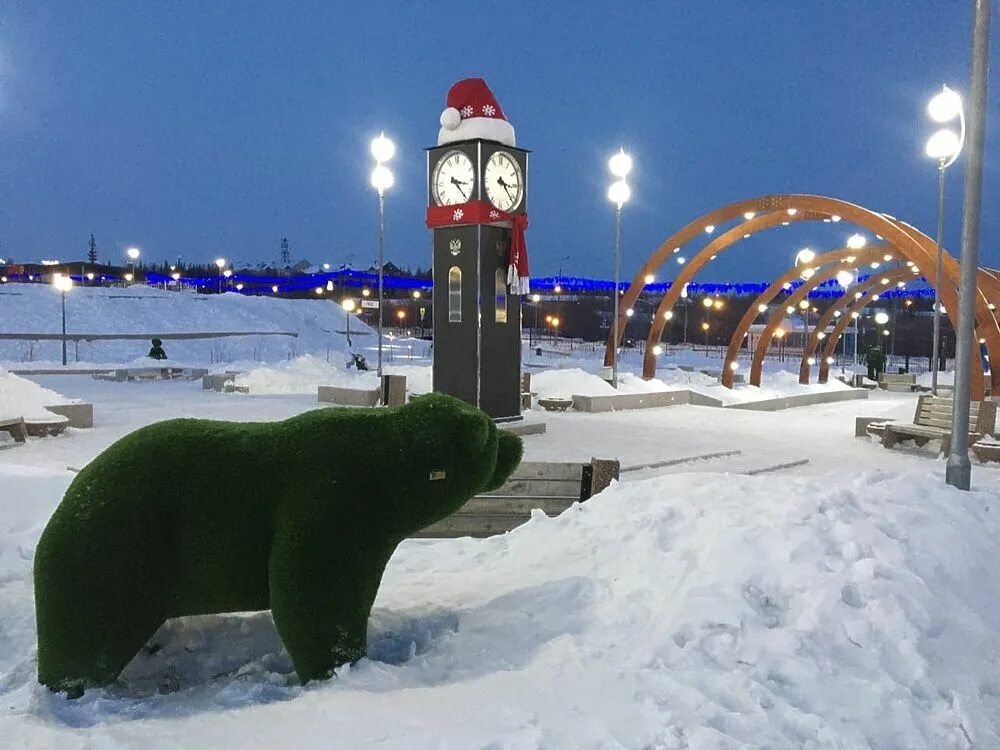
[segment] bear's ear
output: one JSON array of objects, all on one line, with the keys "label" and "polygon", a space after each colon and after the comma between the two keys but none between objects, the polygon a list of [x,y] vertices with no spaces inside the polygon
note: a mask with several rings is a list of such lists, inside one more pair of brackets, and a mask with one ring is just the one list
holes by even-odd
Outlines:
[{"label": "bear's ear", "polygon": [[498,430],[497,454],[494,472],[483,491],[492,491],[498,489],[504,484],[520,463],[523,455],[523,443],[520,437],[503,430]]}]

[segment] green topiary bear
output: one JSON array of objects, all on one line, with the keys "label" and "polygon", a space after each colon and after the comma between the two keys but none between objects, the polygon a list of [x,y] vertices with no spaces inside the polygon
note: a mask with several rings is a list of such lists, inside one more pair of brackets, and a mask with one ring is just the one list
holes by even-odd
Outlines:
[{"label": "green topiary bear", "polygon": [[521,461],[521,439],[498,429],[484,413],[450,397],[432,393],[400,408],[372,410],[325,408],[275,423],[237,423],[190,419],[172,420],[144,427],[113,444],[78,474],[40,537],[34,564],[39,682],[77,697],[88,687],[110,684],[166,619],[179,616],[269,609],[301,682],[328,677],[337,666],[360,659],[366,652],[367,622],[385,566],[398,544],[406,537],[456,511],[474,494],[499,487]]}]

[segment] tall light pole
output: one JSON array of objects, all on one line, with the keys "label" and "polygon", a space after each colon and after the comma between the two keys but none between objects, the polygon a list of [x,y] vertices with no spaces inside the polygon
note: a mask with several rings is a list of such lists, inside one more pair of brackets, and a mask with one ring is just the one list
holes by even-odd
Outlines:
[{"label": "tall light pole", "polygon": [[139,248],[135,247],[131,247],[126,250],[126,256],[130,259],[132,267],[132,273],[133,279],[135,275],[136,264],[140,256],[140,252]]},{"label": "tall light pole", "polygon": [[67,366],[66,318],[66,292],[72,289],[73,283],[71,277],[61,274],[55,274],[52,281],[53,287],[61,293],[62,344],[62,365]]},{"label": "tall light pole", "polygon": [[218,269],[218,289],[220,294],[222,292],[223,284],[223,270],[226,264],[226,259],[221,257],[215,260],[215,264]]},{"label": "tall light pole", "polygon": [[394,177],[392,171],[384,164],[392,159],[395,151],[395,146],[391,140],[382,133],[371,142],[370,150],[376,164],[371,174],[371,184],[378,192],[379,220],[378,292],[378,361],[377,373],[380,379],[383,372],[383,276],[384,254],[384,193],[394,184]]},{"label": "tall light pole", "polygon": [[350,330],[350,320],[356,305],[355,300],[351,298],[346,298],[341,302],[342,307],[346,314],[346,333],[348,346],[351,347],[352,345]]},{"label": "tall light pole", "polygon": [[965,115],[960,96],[948,87],[943,85],[942,91],[931,99],[927,109],[929,117],[937,123],[947,123],[957,118],[959,122],[959,134],[948,128],[941,128],[928,139],[926,146],[926,155],[938,161],[937,249],[936,270],[934,280],[934,304],[932,358],[932,394],[937,397],[940,348],[940,325],[941,311],[939,287],[941,281],[945,187],[945,172],[957,159],[963,147],[966,133]]},{"label": "tall light pole", "polygon": [[[541,295],[536,293],[531,296],[534,307],[534,327],[531,329],[532,333],[537,333],[538,323],[538,311],[541,299]],[[529,348],[532,344],[532,335],[529,333]]]},{"label": "tall light pole", "polygon": [[975,299],[977,292],[977,278],[984,151],[991,0],[974,0],[972,59],[969,93],[968,151],[965,171],[958,326],[956,332],[956,359],[950,454],[946,465],[946,482],[960,489],[969,490],[971,485],[971,464],[968,453],[969,447],[967,437],[969,425],[972,367],[972,356],[981,356],[975,344]]},{"label": "tall light pole", "polygon": [[609,169],[613,176],[618,178],[610,187],[608,191],[608,199],[616,205],[615,220],[615,262],[614,287],[612,298],[614,352],[612,370],[612,386],[616,389],[618,385],[619,351],[619,297],[620,275],[621,218],[623,205],[629,200],[631,192],[626,178],[632,167],[632,158],[621,149],[618,153],[611,157],[608,163]]}]

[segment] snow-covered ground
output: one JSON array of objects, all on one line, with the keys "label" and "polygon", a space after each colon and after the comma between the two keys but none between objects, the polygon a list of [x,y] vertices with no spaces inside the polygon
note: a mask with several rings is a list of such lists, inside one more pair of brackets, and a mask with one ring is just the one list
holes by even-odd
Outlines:
[{"label": "snow-covered ground", "polygon": [[[165,340],[164,346],[172,363],[200,364],[242,361],[267,362],[281,361],[303,353],[326,356],[331,352],[342,358],[346,349],[346,312],[329,299],[299,300],[234,294],[204,295],[188,291],[176,292],[138,285],[121,288],[76,286],[66,296],[66,332],[105,334],[138,333],[279,332],[294,333],[298,336],[255,335],[203,340]],[[57,333],[61,331],[60,295],[46,284],[9,284],[0,286],[0,333]],[[149,340],[106,340],[68,344],[70,365],[85,367],[103,363],[130,363],[148,352]],[[61,360],[60,341],[4,341],[0,341],[0,362],[8,367],[50,367]],[[358,348],[375,344],[372,330],[354,315],[351,320],[351,336]]]},{"label": "snow-covered ground", "polygon": [[45,406],[66,404],[70,401],[57,392],[41,386],[35,382],[11,373],[0,367],[0,419],[22,417],[26,419],[52,419],[55,415],[45,410]]},{"label": "snow-covered ground", "polygon": [[[134,660],[119,685],[69,702],[36,684],[31,563],[37,537],[77,468],[119,437],[152,420],[188,415],[225,419],[279,419],[317,406],[313,393],[246,398],[208,392],[189,382],[112,383],[80,376],[36,377],[40,384],[95,403],[95,427],[0,452],[0,746],[15,748],[193,747],[582,748],[955,748],[1000,746],[1000,586],[991,572],[1000,552],[999,471],[976,465],[973,494],[948,490],[933,449],[891,451],[852,437],[854,415],[911,418],[915,396],[875,393],[872,399],[771,413],[743,412],[688,406],[608,414],[545,414],[547,434],[525,438],[527,459],[586,460],[593,456],[620,458],[626,469],[619,484],[558,518],[543,518],[493,540],[405,541],[390,562],[371,619],[368,657],[327,682],[299,687],[267,615],[189,618],[160,629],[157,654]],[[724,451],[741,454],[656,469],[632,470],[661,460]],[[745,472],[804,459],[809,463],[757,477]]]},{"label": "snow-covered ground", "polygon": [[[0,370],[0,412],[78,398],[95,404],[95,427],[0,450],[0,748],[25,748],[570,748],[1000,748],[1000,586],[992,572],[1000,552],[1000,470],[976,464],[973,494],[946,489],[936,446],[889,451],[853,435],[856,415],[912,419],[916,396],[878,391],[868,399],[769,413],[686,406],[602,414],[533,412],[529,419],[546,421],[547,434],[525,438],[526,459],[588,461],[592,456],[622,460],[622,479],[605,492],[557,518],[536,517],[526,526],[491,540],[405,541],[390,562],[371,618],[368,657],[327,682],[300,687],[266,613],[187,618],[169,623],[154,637],[157,648],[133,661],[117,686],[70,701],[37,686],[31,565],[36,541],[74,473],[116,439],[145,424],[181,415],[236,420],[278,420],[316,407],[316,385],[376,386],[375,374],[347,368],[344,313],[329,301],[205,296],[134,288],[110,290],[74,289],[68,302],[70,331],[295,330],[297,340],[248,337],[214,342],[166,342],[171,362],[236,370],[251,395],[206,393],[197,382],[115,383],[79,375],[18,377]],[[690,388],[728,403],[843,387],[797,384],[796,361],[766,361],[763,388],[724,389],[712,374],[723,365],[717,349],[671,347],[653,381],[641,380],[641,351],[623,351],[619,393]],[[541,357],[526,346],[524,360],[539,396],[614,393],[600,377],[600,345],[545,341]],[[0,331],[55,331],[59,299],[46,286],[0,288]],[[384,348],[386,371],[406,375],[411,393],[431,390],[429,341],[387,337]],[[81,363],[141,363],[146,342],[80,344]],[[51,366],[59,345],[0,342],[0,362]],[[374,367],[375,337],[360,335],[353,342]]]}]

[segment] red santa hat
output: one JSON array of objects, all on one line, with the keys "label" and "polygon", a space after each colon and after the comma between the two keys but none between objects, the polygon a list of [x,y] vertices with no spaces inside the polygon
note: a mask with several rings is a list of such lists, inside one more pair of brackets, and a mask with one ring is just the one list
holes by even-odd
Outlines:
[{"label": "red santa hat", "polygon": [[507,121],[499,104],[486,82],[480,78],[468,78],[455,83],[448,92],[445,109],[440,116],[441,127],[438,137],[438,145],[473,139],[496,141],[511,147],[515,147],[515,132],[511,124]]}]

